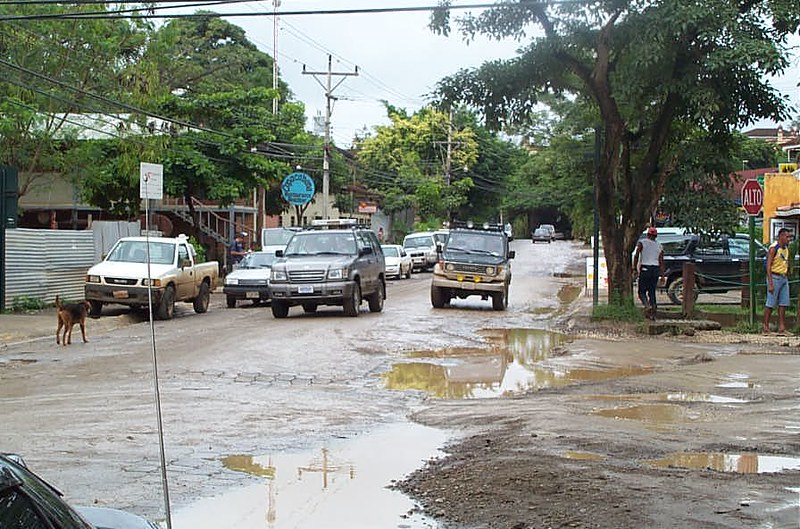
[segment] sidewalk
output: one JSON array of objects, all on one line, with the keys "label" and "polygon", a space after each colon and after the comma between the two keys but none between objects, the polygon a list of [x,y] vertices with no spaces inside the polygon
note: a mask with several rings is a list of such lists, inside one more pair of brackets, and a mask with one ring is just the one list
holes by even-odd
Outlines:
[{"label": "sidewalk", "polygon": [[[24,313],[8,313],[0,314],[0,348],[20,343],[47,338],[52,340],[55,346],[55,335],[57,327],[57,320],[55,307],[41,310]],[[104,315],[100,318],[86,318],[87,337],[90,341],[93,335],[107,332],[134,322],[127,312],[114,315]],[[76,325],[73,331],[73,343],[82,341],[79,326]]]}]

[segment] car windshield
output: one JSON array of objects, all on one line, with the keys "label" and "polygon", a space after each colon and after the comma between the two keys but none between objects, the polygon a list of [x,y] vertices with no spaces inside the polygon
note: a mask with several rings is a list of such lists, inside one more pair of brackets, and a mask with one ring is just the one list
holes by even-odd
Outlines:
[{"label": "car windshield", "polygon": [[407,237],[404,241],[404,247],[409,248],[430,247],[433,245],[431,236],[420,236],[416,237]]},{"label": "car windshield", "polygon": [[310,232],[298,233],[291,239],[286,248],[284,255],[318,255],[323,254],[356,255],[356,242],[353,234],[349,232],[337,233],[326,231],[319,231],[317,232]]},{"label": "car windshield", "polygon": [[[146,263],[148,244],[144,240],[140,241],[119,241],[112,250],[107,257],[107,261],[138,263]],[[149,241],[150,262],[154,264],[172,264],[174,260],[175,245],[171,243]]]},{"label": "car windshield", "polygon": [[386,246],[382,247],[384,255],[387,257],[399,257],[399,250],[397,247],[391,246]]},{"label": "car windshield", "polygon": [[437,244],[444,244],[447,242],[449,233],[434,233],[434,238]]},{"label": "car windshield", "polygon": [[535,230],[534,234],[537,236],[547,236],[549,233],[549,231],[543,228],[539,228]]},{"label": "car windshield", "polygon": [[447,250],[459,252],[470,253],[488,254],[498,256],[503,254],[503,238],[499,236],[487,233],[474,233],[456,232],[450,234],[448,241]]},{"label": "car windshield", "polygon": [[275,256],[273,252],[255,252],[246,255],[240,264],[239,268],[253,269],[262,268],[270,268],[275,259]]},{"label": "car windshield", "polygon": [[275,228],[273,229],[265,229],[263,233],[263,237],[262,246],[284,246],[289,242],[296,232],[292,230],[284,228]]}]

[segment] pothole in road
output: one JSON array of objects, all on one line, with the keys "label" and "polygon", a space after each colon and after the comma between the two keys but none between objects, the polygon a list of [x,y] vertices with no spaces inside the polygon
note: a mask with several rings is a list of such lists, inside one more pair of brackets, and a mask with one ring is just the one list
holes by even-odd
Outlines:
[{"label": "pothole in road", "polygon": [[325,446],[302,452],[261,455],[238,454],[222,458],[222,464],[228,469],[254,476],[259,483],[234,489],[215,497],[202,500],[173,514],[173,528],[178,529],[218,529],[222,527],[234,527],[238,529],[292,529],[300,527],[326,527],[334,529],[368,529],[393,527],[411,529],[436,528],[437,524],[419,513],[413,501],[401,493],[387,487],[423,465],[426,460],[443,454],[438,450],[448,439],[446,432],[411,423],[393,425],[347,440],[333,440]]},{"label": "pothole in road", "polygon": [[643,404],[641,405],[595,410],[591,414],[615,419],[637,420],[656,425],[665,425],[686,422],[699,419],[701,416],[699,412],[681,406],[669,404]]},{"label": "pothole in road", "polygon": [[726,381],[715,385],[717,386],[715,387],[729,389],[753,389],[758,386],[751,380],[749,375],[741,373],[733,373],[726,376]]},{"label": "pothole in road", "polygon": [[410,360],[396,363],[383,376],[387,388],[395,390],[416,390],[423,391],[436,398],[449,399],[463,399],[486,398],[511,395],[528,391],[585,382],[605,380],[652,373],[655,368],[638,366],[613,367],[600,365],[588,367],[580,367],[564,365],[545,365],[543,361],[562,355],[566,352],[563,345],[572,341],[571,336],[535,329],[488,329],[481,332],[490,344],[489,348],[445,348],[434,351],[422,351],[409,353]]},{"label": "pothole in road", "polygon": [[563,285],[559,290],[557,294],[559,301],[563,304],[567,305],[575,301],[583,290],[582,287],[574,285]]},{"label": "pothole in road", "polygon": [[584,397],[588,399],[601,400],[642,401],[675,402],[705,402],[717,404],[741,404],[750,402],[748,400],[711,394],[691,392],[676,392],[672,393],[652,393],[609,395],[591,395]]},{"label": "pothole in road", "polygon": [[763,455],[752,453],[734,454],[707,452],[683,452],[669,455],[665,458],[645,461],[651,466],[658,468],[680,468],[694,470],[712,470],[720,472],[747,474],[776,473],[792,470],[800,470],[800,457],[793,457],[773,455]]},{"label": "pothole in road", "polygon": [[581,461],[601,461],[605,459],[605,456],[601,454],[591,452],[573,451],[566,451],[562,456],[563,458],[572,460]]}]

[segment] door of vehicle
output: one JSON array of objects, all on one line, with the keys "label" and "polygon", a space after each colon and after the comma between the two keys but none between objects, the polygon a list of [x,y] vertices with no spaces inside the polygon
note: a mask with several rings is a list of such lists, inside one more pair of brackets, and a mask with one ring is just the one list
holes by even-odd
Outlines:
[{"label": "door of vehicle", "polygon": [[696,271],[701,287],[707,289],[713,289],[726,290],[738,288],[741,282],[741,273],[740,268],[742,261],[740,254],[732,255],[729,240],[725,238],[703,242],[696,248],[693,254],[693,259],[696,265]]},{"label": "door of vehicle", "polygon": [[371,293],[376,289],[377,279],[382,271],[377,269],[384,266],[379,257],[378,251],[366,231],[356,231],[356,238],[359,251],[358,263],[361,271],[362,293]]},{"label": "door of vehicle", "polygon": [[189,249],[186,244],[178,244],[178,258],[177,263],[178,267],[176,273],[176,290],[178,300],[184,300],[194,297],[195,292],[194,287],[195,276],[192,258]]}]

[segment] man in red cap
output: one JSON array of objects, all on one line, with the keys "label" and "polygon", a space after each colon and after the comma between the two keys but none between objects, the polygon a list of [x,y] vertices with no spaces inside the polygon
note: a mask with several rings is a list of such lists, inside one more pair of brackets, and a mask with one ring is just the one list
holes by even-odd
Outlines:
[{"label": "man in red cap", "polygon": [[652,320],[656,318],[656,290],[659,277],[664,274],[665,268],[663,257],[663,249],[660,243],[655,241],[658,233],[656,228],[652,226],[647,229],[647,237],[638,241],[633,260],[633,275],[635,279],[638,274],[638,296],[645,308],[645,317]]}]

